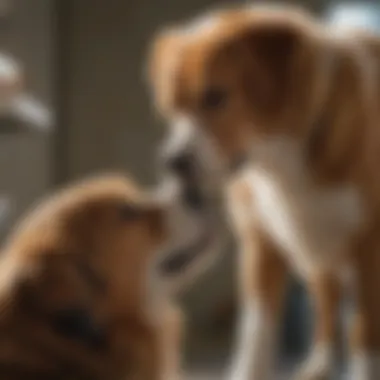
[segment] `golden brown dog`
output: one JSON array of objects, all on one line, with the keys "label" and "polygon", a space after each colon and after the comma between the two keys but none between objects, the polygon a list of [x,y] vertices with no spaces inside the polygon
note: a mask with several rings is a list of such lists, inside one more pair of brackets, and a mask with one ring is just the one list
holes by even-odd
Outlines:
[{"label": "golden brown dog", "polygon": [[[304,278],[314,299],[317,318],[314,349],[309,360],[299,376],[303,379],[324,379],[331,375],[333,342],[342,281],[349,278],[355,303],[354,337],[352,344],[353,361],[350,373],[353,379],[374,380],[380,378],[380,257],[379,253],[380,185],[378,170],[380,138],[379,130],[380,38],[360,34],[343,36],[296,9],[248,7],[214,12],[186,25],[174,26],[160,35],[154,43],[150,64],[150,77],[157,107],[176,129],[190,128],[193,135],[208,141],[207,149],[217,152],[225,173],[220,175],[220,182],[227,191],[233,221],[240,245],[242,317],[238,345],[230,376],[231,380],[265,380],[271,377],[273,346],[276,322],[282,302],[289,266]],[[229,169],[240,163],[240,170],[229,176]]]},{"label": "golden brown dog", "polygon": [[159,292],[159,283],[152,277],[154,257],[166,236],[164,217],[164,210],[128,179],[118,175],[109,175],[87,180],[67,188],[45,201],[30,213],[7,241],[2,251],[0,266],[0,375],[2,380],[33,379],[100,379],[167,380],[176,378],[181,324],[178,312]]}]

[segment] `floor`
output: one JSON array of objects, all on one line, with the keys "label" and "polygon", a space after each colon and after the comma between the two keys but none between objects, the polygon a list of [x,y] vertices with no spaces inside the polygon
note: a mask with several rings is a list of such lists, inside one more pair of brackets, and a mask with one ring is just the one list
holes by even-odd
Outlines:
[{"label": "floor", "polygon": [[[191,375],[185,380],[220,380],[224,378],[219,374],[215,373],[216,374],[208,373],[195,373]],[[284,374],[285,375],[280,375],[277,380],[286,380],[290,377]]]},{"label": "floor", "polygon": [[[186,378],[186,380],[219,380],[223,379],[223,375],[219,372],[215,372],[209,371],[211,372],[196,372],[189,374]],[[290,374],[284,373],[283,374],[279,374],[276,380],[286,380],[291,379]]]},{"label": "floor", "polygon": [[[224,380],[225,376],[225,365],[222,364],[218,365],[214,361],[208,368],[204,365],[194,369],[189,370],[187,375],[184,380]],[[290,365],[284,366],[280,371],[279,369],[279,374],[276,380],[286,380],[291,379],[292,368],[294,368],[294,365]]]},{"label": "floor", "polygon": [[[197,370],[193,371],[190,371],[189,375],[186,376],[184,380],[223,380],[223,371],[213,370],[208,370],[210,371],[204,370],[195,371]],[[291,374],[294,372],[290,370],[282,370],[281,372],[280,370],[276,379],[277,380],[287,380],[292,379],[292,378]],[[347,376],[342,373],[336,375],[336,378],[334,375],[334,380],[342,380],[346,378],[346,377]]]},{"label": "floor", "polygon": [[[193,369],[187,371],[188,375],[184,377],[184,380],[225,380],[225,368],[224,361],[218,365],[218,361],[211,361],[211,364],[207,365],[200,365],[192,366]],[[283,362],[279,367],[278,376],[277,374],[276,380],[288,380],[292,379],[296,368],[301,363],[301,359],[293,360]],[[336,372],[333,376],[333,380],[342,380],[347,378],[347,373],[342,370],[342,366],[341,364],[337,366]]]},{"label": "floor", "polygon": [[[190,355],[188,355],[192,358],[185,363],[185,371],[186,375],[183,380],[225,380],[225,375],[231,353],[230,350],[224,348],[231,346],[231,342],[227,343],[222,338],[218,345],[216,339],[211,339],[212,343],[209,345],[210,341],[199,341],[196,345],[196,349],[193,349]],[[278,377],[275,380],[286,380],[291,379],[291,374],[300,360],[290,360],[281,364]]]}]

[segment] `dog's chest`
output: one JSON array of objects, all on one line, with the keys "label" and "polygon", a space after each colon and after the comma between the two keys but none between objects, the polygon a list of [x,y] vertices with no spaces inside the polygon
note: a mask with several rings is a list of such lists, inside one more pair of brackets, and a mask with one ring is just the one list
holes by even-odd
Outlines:
[{"label": "dog's chest", "polygon": [[262,228],[282,249],[294,263],[301,274],[307,275],[308,272],[326,265],[331,266],[333,260],[337,258],[345,249],[349,239],[359,227],[363,218],[363,212],[359,196],[353,187],[343,186],[336,188],[322,188],[314,184],[302,163],[297,152],[288,149],[280,154],[273,154],[249,169],[247,173],[247,179],[254,195],[255,200],[253,212]]}]

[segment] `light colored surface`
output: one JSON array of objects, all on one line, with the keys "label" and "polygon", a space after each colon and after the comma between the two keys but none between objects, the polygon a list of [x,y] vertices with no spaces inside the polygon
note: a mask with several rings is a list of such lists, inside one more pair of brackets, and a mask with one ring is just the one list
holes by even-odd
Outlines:
[{"label": "light colored surface", "polygon": [[0,112],[7,111],[15,99],[19,94],[22,88],[22,74],[20,66],[16,60],[12,57],[0,51]]}]

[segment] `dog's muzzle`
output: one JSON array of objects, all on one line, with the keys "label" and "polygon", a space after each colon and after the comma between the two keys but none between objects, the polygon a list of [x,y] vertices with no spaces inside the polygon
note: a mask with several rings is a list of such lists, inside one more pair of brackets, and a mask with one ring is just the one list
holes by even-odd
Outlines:
[{"label": "dog's muzzle", "polygon": [[198,265],[203,266],[204,261],[209,255],[215,251],[216,242],[219,238],[218,220],[218,216],[214,209],[216,207],[213,201],[207,198],[199,189],[195,188],[193,198],[190,203],[187,183],[184,185],[178,179],[171,177],[165,177],[162,182],[160,188],[156,190],[155,197],[160,199],[160,203],[165,205],[167,212],[167,226],[169,234],[169,240],[159,256],[156,268],[162,277],[168,280],[182,278],[184,275],[192,277],[192,273],[197,270]]}]

